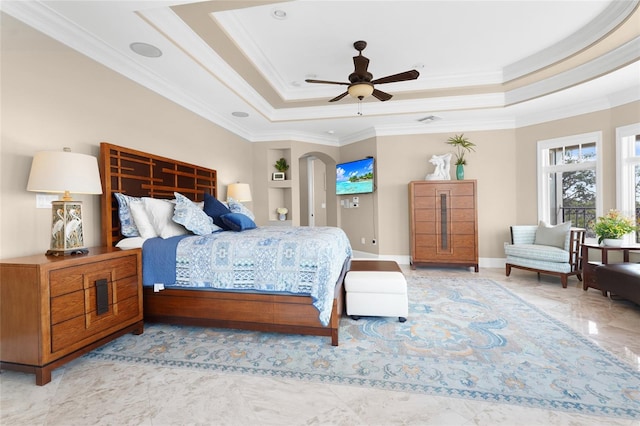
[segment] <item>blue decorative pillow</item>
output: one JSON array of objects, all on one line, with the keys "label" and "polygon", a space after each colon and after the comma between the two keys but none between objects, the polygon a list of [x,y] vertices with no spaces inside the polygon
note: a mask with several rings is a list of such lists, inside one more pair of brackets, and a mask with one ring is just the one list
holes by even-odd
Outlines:
[{"label": "blue decorative pillow", "polygon": [[140,234],[131,213],[130,207],[129,205],[131,201],[141,201],[141,198],[128,196],[120,193],[114,193],[119,205],[118,213],[121,229],[121,234],[125,237],[135,237],[140,236]]},{"label": "blue decorative pillow", "polygon": [[222,221],[227,225],[229,229],[237,232],[256,228],[257,227],[253,220],[247,216],[243,214],[239,213],[229,213],[221,216]]},{"label": "blue decorative pillow", "polygon": [[219,227],[225,230],[231,229],[226,225],[224,223],[220,217],[225,214],[231,213],[231,211],[223,204],[213,196],[207,193],[204,193],[204,212],[212,218],[214,224]]},{"label": "blue decorative pillow", "polygon": [[176,202],[173,217],[173,221],[182,225],[188,230],[197,235],[205,235],[221,229],[214,224],[212,218],[209,216],[196,204],[182,194],[175,192]]},{"label": "blue decorative pillow", "polygon": [[255,217],[251,210],[249,209],[241,203],[237,201],[232,198],[228,198],[227,203],[228,201],[229,210],[233,213],[239,213],[243,214],[248,217],[252,220],[255,220]]}]

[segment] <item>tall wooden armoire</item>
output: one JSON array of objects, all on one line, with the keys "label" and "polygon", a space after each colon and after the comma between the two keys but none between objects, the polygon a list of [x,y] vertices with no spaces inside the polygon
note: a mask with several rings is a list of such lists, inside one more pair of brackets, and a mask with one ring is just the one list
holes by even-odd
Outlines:
[{"label": "tall wooden armoire", "polygon": [[409,183],[410,240],[411,250],[411,268],[418,266],[440,266],[447,265],[473,267],[478,273],[478,233],[476,180],[440,181],[413,181]]}]

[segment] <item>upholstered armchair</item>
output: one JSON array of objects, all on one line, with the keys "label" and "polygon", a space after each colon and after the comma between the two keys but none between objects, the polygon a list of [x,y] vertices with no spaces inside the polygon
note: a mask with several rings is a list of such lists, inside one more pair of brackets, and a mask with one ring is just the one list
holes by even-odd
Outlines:
[{"label": "upholstered armchair", "polygon": [[549,226],[541,222],[538,226],[534,225],[521,225],[511,226],[511,243],[505,243],[504,247],[506,258],[506,276],[510,275],[512,267],[539,273],[538,277],[542,274],[559,276],[563,288],[567,287],[568,276],[575,275],[581,282],[582,278],[582,245],[584,241],[586,230],[582,228],[571,228],[569,222],[555,226]]}]

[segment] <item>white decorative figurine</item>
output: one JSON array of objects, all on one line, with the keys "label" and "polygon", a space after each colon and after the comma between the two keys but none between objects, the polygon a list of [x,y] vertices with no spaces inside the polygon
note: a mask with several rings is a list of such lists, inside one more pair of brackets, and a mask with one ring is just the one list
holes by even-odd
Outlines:
[{"label": "white decorative figurine", "polygon": [[428,174],[425,178],[425,180],[450,180],[450,163],[452,154],[450,153],[440,155],[433,155],[429,162],[435,165],[435,170],[433,174]]}]

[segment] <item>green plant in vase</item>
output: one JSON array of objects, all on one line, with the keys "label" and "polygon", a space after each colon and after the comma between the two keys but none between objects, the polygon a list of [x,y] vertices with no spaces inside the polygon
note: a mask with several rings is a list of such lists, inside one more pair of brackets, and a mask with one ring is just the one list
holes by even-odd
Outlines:
[{"label": "green plant in vase", "polygon": [[598,237],[598,244],[603,242],[612,244],[611,240],[621,240],[624,235],[625,235],[638,229],[637,228],[632,219],[624,216],[618,210],[611,210],[605,215],[597,218],[596,222],[592,226],[595,233]]},{"label": "green plant in vase", "polygon": [[468,138],[464,137],[464,134],[456,135],[447,139],[447,144],[453,146],[456,150],[455,154],[456,176],[458,180],[464,180],[464,165],[466,165],[466,161],[465,154],[472,151],[475,151],[474,147],[476,146],[474,143],[470,142]]}]

